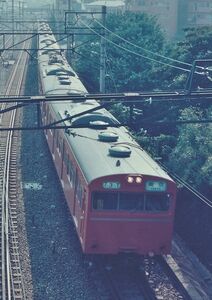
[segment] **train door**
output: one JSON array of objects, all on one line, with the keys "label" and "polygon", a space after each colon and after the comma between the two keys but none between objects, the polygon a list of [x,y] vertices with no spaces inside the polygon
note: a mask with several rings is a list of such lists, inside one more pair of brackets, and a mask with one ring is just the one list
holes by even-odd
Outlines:
[{"label": "train door", "polygon": [[80,235],[83,239],[84,236],[84,232],[85,220],[86,215],[85,217],[86,207],[86,192],[84,189],[83,194],[81,206],[81,210],[80,223]]}]

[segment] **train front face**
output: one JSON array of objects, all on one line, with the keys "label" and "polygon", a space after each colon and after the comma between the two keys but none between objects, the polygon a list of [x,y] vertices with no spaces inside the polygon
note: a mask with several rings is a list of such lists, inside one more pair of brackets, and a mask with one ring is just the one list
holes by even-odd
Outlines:
[{"label": "train front face", "polygon": [[129,175],[109,176],[97,179],[90,186],[90,190],[88,204],[87,224],[85,227],[84,252],[89,253],[117,254],[122,252],[127,253],[135,253],[141,255],[158,255],[170,253],[173,228],[176,193],[176,187],[174,182],[158,177],[127,174]]}]

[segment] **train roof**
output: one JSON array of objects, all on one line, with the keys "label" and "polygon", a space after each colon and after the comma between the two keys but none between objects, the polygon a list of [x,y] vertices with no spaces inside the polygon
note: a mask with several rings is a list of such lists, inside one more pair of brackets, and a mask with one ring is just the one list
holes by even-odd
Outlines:
[{"label": "train roof", "polygon": [[[99,130],[87,128],[73,129],[71,135],[67,137],[79,164],[88,182],[90,182],[97,178],[109,175],[128,174],[140,174],[161,177],[165,179],[170,180],[169,176],[165,173],[153,159],[142,149],[138,145],[132,138],[126,128],[122,127],[123,128],[115,128],[104,130]],[[118,136],[118,142],[107,142],[99,140],[99,134],[106,133],[105,132],[114,134]],[[120,155],[118,152],[115,157],[110,154],[110,149],[114,149],[117,146],[118,151],[121,150]],[[122,157],[123,153],[126,149],[127,157]],[[129,157],[128,154],[131,150]]]},{"label": "train roof", "polygon": [[[94,125],[93,128],[80,128],[70,129],[69,133],[64,133],[68,141],[88,183],[98,178],[109,175],[128,174],[138,174],[154,176],[173,181],[163,170],[132,138],[128,130],[124,127],[105,127],[105,129],[99,129],[98,126],[117,124],[118,122],[105,108],[100,110],[72,119],[72,125]],[[53,49],[58,49],[59,45],[55,44],[46,46],[52,47],[52,51],[45,51],[41,50],[38,57],[41,81],[44,93],[48,95],[54,94],[61,95],[74,94],[72,93],[82,94],[88,92],[74,71],[63,56]],[[55,102],[50,104],[57,115],[62,119],[72,116],[92,108],[99,106],[98,102],[93,100],[82,103],[64,102]],[[49,41],[49,36],[46,35],[41,38],[39,44],[45,44],[41,41]],[[70,125],[70,121],[65,121],[66,125]],[[44,25],[41,26],[46,29]]]},{"label": "train roof", "polygon": [[87,93],[86,89],[75,72],[68,64],[66,60],[62,57],[53,52],[51,58],[54,63],[49,63],[49,54],[41,54],[39,57],[40,73],[42,82],[42,86],[44,90],[45,94],[58,94],[62,95],[72,93]]},{"label": "train roof", "polygon": [[[134,140],[127,129],[123,126],[119,128],[111,127],[107,129],[99,129],[94,126],[94,128],[80,128],[70,129],[70,133],[65,133],[67,140],[71,147],[77,161],[88,183],[89,183],[98,178],[111,175],[126,174],[137,174],[154,176],[173,181],[167,174]],[[102,108],[98,113],[89,114],[73,119],[72,125],[82,125],[89,124],[90,120],[93,122],[100,121],[112,124],[117,124],[118,122],[109,112]],[[80,103],[51,103],[54,110],[62,118],[66,118],[69,111],[70,115],[72,115],[87,110],[92,104],[87,101],[84,104]],[[104,138],[102,140],[101,136],[118,137],[117,141],[114,142]],[[117,147],[118,151],[115,156],[111,155],[111,149],[115,151]],[[70,122],[66,121],[66,125],[70,125]],[[93,101],[93,105],[95,106],[96,101]],[[107,118],[109,119],[102,119],[102,117]]]}]

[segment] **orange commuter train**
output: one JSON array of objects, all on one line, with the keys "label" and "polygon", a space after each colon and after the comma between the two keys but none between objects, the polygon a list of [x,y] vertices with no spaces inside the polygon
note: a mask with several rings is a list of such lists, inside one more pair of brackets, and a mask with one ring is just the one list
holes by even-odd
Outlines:
[{"label": "orange commuter train", "polygon": [[[124,252],[142,255],[158,255],[170,253],[174,221],[176,197],[176,184],[160,166],[150,157],[132,137],[129,131],[124,126],[116,127],[119,122],[114,116],[105,109],[100,109],[74,118],[70,121],[64,121],[65,125],[81,126],[85,128],[56,129],[46,129],[45,133],[48,144],[65,196],[69,209],[74,221],[83,252],[87,254],[116,254]],[[61,53],[55,38],[47,24],[41,22],[39,31],[45,33],[40,35],[38,59],[39,67],[40,85],[43,95],[80,95],[88,93],[86,89],[75,72]],[[45,102],[42,106],[42,120],[44,125],[78,114],[99,106],[98,102],[94,100],[87,100],[81,103],[70,101],[60,102]]]}]

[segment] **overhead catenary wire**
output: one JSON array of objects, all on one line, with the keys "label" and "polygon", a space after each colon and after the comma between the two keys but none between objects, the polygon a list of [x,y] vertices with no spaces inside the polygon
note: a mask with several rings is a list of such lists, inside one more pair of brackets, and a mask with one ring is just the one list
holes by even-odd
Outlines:
[{"label": "overhead catenary wire", "polygon": [[[165,56],[149,50],[135,44],[117,34],[106,27],[100,22],[95,18],[93,16],[94,21],[103,28],[110,33],[126,43],[132,46],[145,52],[161,58],[165,59],[181,64],[191,67],[192,67],[192,64],[181,61]],[[199,68],[204,69],[204,67],[198,66]]]},{"label": "overhead catenary wire", "polygon": [[[94,63],[94,61],[93,63],[90,59],[89,62],[91,64],[92,64],[94,69],[99,70],[100,64],[100,63],[95,62],[95,66]],[[73,52],[79,56],[83,58],[87,59],[87,57],[74,49],[73,48]]]},{"label": "overhead catenary wire", "polygon": [[179,66],[174,65],[157,60],[141,54],[124,47],[103,36],[84,22],[83,22],[80,17],[80,22],[89,29],[93,32],[100,37],[101,37],[106,40],[106,41],[123,50],[135,55],[143,58],[154,62],[158,64],[162,64],[170,67],[173,68],[186,72],[190,73],[191,71],[191,70],[179,67]]},{"label": "overhead catenary wire", "polygon": [[168,169],[164,164],[160,163],[159,163],[164,170],[175,180],[180,184],[184,186],[185,188],[194,194],[197,198],[203,202],[208,206],[211,208],[212,208],[212,201],[211,201],[205,196],[199,192],[194,188],[187,182],[185,181],[181,178],[175,173],[169,170]]}]

